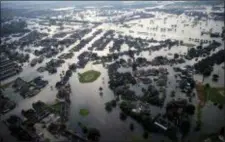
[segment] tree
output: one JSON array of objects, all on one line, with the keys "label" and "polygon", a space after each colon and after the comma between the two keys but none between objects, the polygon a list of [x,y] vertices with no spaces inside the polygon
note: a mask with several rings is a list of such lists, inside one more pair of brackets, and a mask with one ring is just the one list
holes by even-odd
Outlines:
[{"label": "tree", "polygon": [[82,126],[82,130],[84,134],[88,133],[88,128],[86,126]]},{"label": "tree", "polygon": [[146,92],[146,89],[144,88],[141,89],[143,94],[144,93]]},{"label": "tree", "polygon": [[173,91],[175,90],[171,91],[171,95],[169,96],[174,97],[175,95],[175,91]]},{"label": "tree", "polygon": [[128,54],[132,59],[134,56],[134,52],[131,50],[130,51],[129,49]]},{"label": "tree", "polygon": [[120,118],[123,122],[124,121],[127,119],[127,115],[125,113],[121,112],[120,113]]},{"label": "tree", "polygon": [[211,73],[213,69],[212,66],[209,66],[205,68],[203,72],[203,76],[210,76]]},{"label": "tree", "polygon": [[123,112],[128,113],[131,111],[131,108],[128,102],[123,101],[120,105],[120,108]]},{"label": "tree", "polygon": [[180,41],[180,45],[183,45],[183,41],[181,39]]},{"label": "tree", "polygon": [[136,64],[143,64],[147,62],[147,59],[143,57],[138,57],[136,60]]},{"label": "tree", "polygon": [[205,85],[205,89],[206,89],[210,88],[210,84],[208,83],[206,84]]},{"label": "tree", "polygon": [[21,114],[24,115],[25,115],[25,110],[22,109]]},{"label": "tree", "polygon": [[188,121],[183,121],[181,124],[180,128],[183,135],[185,136],[190,130],[190,122]]},{"label": "tree", "polygon": [[192,58],[197,56],[197,52],[195,48],[191,48],[188,52],[188,55]]},{"label": "tree", "polygon": [[120,57],[116,54],[113,54],[113,59],[116,60]]},{"label": "tree", "polygon": [[122,57],[119,61],[120,64],[122,64],[126,62]]},{"label": "tree", "polygon": [[221,103],[218,107],[221,111],[223,107],[223,106]]},{"label": "tree", "polygon": [[56,134],[58,129],[58,127],[55,123],[51,123],[48,127],[48,131],[54,134]]},{"label": "tree", "polygon": [[191,104],[188,104],[186,107],[185,112],[186,110],[186,113],[190,114],[188,115],[193,115],[195,112],[195,106]]},{"label": "tree", "polygon": [[130,123],[130,130],[133,131],[134,129],[134,124],[132,123]]},{"label": "tree", "polygon": [[199,51],[200,50],[202,49],[202,46],[200,45],[196,47]]},{"label": "tree", "polygon": [[179,58],[179,54],[175,53],[174,55],[174,59],[175,59]]},{"label": "tree", "polygon": [[112,106],[110,102],[107,102],[105,105],[105,109],[107,112],[111,112],[112,110]]},{"label": "tree", "polygon": [[221,50],[215,53],[210,56],[209,56],[204,59],[203,59],[194,65],[195,68],[197,72],[203,74],[205,71],[205,75],[208,75],[206,74],[210,75],[210,74],[213,69],[214,68],[212,68],[214,64],[218,64],[218,65],[224,62],[225,58],[224,53],[225,51],[223,50]]},{"label": "tree", "polygon": [[136,71],[137,69],[137,64],[135,63],[133,63],[132,67],[132,71]]},{"label": "tree", "polygon": [[11,115],[7,120],[7,122],[13,125],[20,125],[20,124],[22,121],[19,117],[15,115]]},{"label": "tree", "polygon": [[103,96],[103,92],[101,92],[98,94],[102,97]]},{"label": "tree", "polygon": [[195,129],[193,130],[197,131],[201,130],[201,122],[197,121],[196,124]]},{"label": "tree", "polygon": [[26,53],[25,58],[26,61],[29,60],[30,56],[31,55],[27,54]]},{"label": "tree", "polygon": [[116,100],[112,100],[111,103],[112,107],[116,107],[116,104],[117,106]]},{"label": "tree", "polygon": [[60,131],[63,131],[61,132],[65,131],[66,127],[66,125],[65,124],[61,124],[60,127]]},{"label": "tree", "polygon": [[69,69],[75,71],[76,70],[76,66],[74,62],[73,65],[72,63],[69,67]]},{"label": "tree", "polygon": [[72,71],[71,70],[67,70],[66,72],[66,76],[69,77],[71,77],[72,73]]},{"label": "tree", "polygon": [[24,33],[29,31],[27,28],[26,30],[27,24],[25,21],[20,20],[18,21],[13,21],[5,24],[1,26],[1,36],[4,36],[17,33]]},{"label": "tree", "polygon": [[78,126],[82,126],[82,124],[79,120],[78,125]]},{"label": "tree", "polygon": [[225,127],[222,127],[220,131],[220,135],[224,135],[225,133]]},{"label": "tree", "polygon": [[98,129],[94,128],[90,128],[88,131],[88,133],[87,138],[92,141],[99,141],[101,134],[100,136],[100,131]]}]

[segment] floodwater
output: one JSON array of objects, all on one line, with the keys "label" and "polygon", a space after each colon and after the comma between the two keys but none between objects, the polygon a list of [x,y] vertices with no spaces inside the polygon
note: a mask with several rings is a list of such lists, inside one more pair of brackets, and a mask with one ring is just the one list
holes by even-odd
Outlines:
[{"label": "floodwater", "polygon": [[[142,137],[143,131],[142,127],[133,120],[134,119],[129,118],[125,121],[121,121],[119,117],[120,110],[118,106],[109,113],[105,110],[104,105],[107,102],[114,99],[114,94],[108,87],[108,83],[109,79],[107,71],[102,65],[94,65],[90,61],[84,69],[78,69],[72,76],[69,81],[72,89],[71,98],[70,114],[69,116],[68,127],[73,130],[79,131],[77,122],[81,122],[89,127],[95,127],[99,129],[101,133],[101,137],[100,141],[104,142],[124,141],[131,141],[132,136],[138,136]],[[74,58],[65,60],[66,62],[59,68],[57,73],[52,75],[47,72],[39,73],[35,70],[41,66],[42,66],[51,59],[45,59],[44,62],[33,67],[26,63],[23,67],[23,72],[3,82],[5,83],[13,80],[18,77],[22,77],[26,80],[30,80],[39,75],[43,76],[43,78],[49,81],[48,86],[43,89],[39,94],[31,98],[23,99],[19,94],[14,92],[11,88],[7,88],[4,93],[11,99],[17,102],[17,107],[13,110],[1,117],[2,120],[8,118],[12,113],[21,116],[21,109],[28,109],[32,107],[32,103],[40,100],[49,103],[53,103],[55,100],[57,91],[55,88],[51,91],[50,86],[55,86],[55,83],[60,80],[60,72],[68,70],[68,64],[76,63],[78,55],[87,49],[96,40],[104,34],[104,32],[96,37],[82,49],[78,52],[75,52]],[[182,40],[186,43],[193,43],[188,41],[188,37],[204,39],[210,39],[207,35],[200,36],[200,27],[203,27],[208,30],[208,29],[212,28],[215,33],[220,30],[225,25],[221,22],[208,21],[207,27],[202,20],[202,26],[198,25],[195,27],[188,27],[178,26],[177,31],[178,32],[164,33],[159,32],[160,27],[168,27],[172,24],[183,25],[178,23],[186,19],[186,23],[192,23],[183,14],[181,18],[175,16],[169,17],[166,25],[162,22],[164,17],[170,16],[158,13],[157,13],[157,17],[161,18],[152,25],[149,25],[149,20],[144,19],[140,21],[139,20],[128,22],[128,24],[137,23],[144,24],[144,27],[155,27],[157,24],[159,27],[158,31],[150,31],[148,36],[137,34],[137,31],[147,31],[140,27],[134,29],[135,33],[133,35],[134,37],[153,38],[158,40],[162,38],[161,35],[164,34],[169,38]],[[225,125],[225,107],[221,111],[211,103],[207,103],[202,112],[202,119],[203,125],[200,132],[195,132],[192,130],[187,138],[194,142],[201,133],[209,133],[218,131],[221,126]],[[176,90],[176,98],[188,98],[178,89],[176,89],[177,84],[174,75],[175,74],[171,66],[159,66],[153,68],[164,67],[165,67],[169,70],[168,80],[170,83],[167,88],[167,95],[165,103],[171,100],[170,93],[172,90]],[[162,55],[169,57],[168,53],[173,53],[185,54],[189,48],[185,46],[176,47],[176,46],[166,51],[163,49],[153,52],[149,56],[149,52],[144,51],[139,55],[147,58],[148,60],[152,60],[155,56]],[[96,70],[101,72],[101,75],[95,82],[83,84],[78,81],[78,73],[84,72],[91,69]],[[224,86],[224,69],[222,69],[222,65],[214,65],[214,73],[218,73],[220,77],[217,83],[212,82],[210,77],[205,79],[205,83],[213,84],[210,86]],[[87,38],[96,30],[101,28],[105,30],[114,29],[117,31],[121,31],[126,35],[130,35],[129,29],[119,28],[110,24],[104,24],[93,29],[91,33],[83,38]],[[162,140],[171,141],[162,135],[151,133],[149,140],[156,142]],[[158,112],[163,112],[166,110],[151,105],[151,112],[154,117]],[[87,117],[83,117],[79,115],[79,110],[83,108],[88,109],[90,113]],[[113,45],[111,41],[104,51],[98,52],[99,55],[105,55],[109,52],[108,48]],[[78,41],[67,48],[60,54],[68,52],[74,46],[80,42]],[[182,66],[195,63],[196,61],[192,60],[177,66]],[[130,122],[134,123],[135,129],[132,133],[129,128]],[[103,96],[99,96],[99,87],[103,87]],[[202,76],[198,75],[194,75],[195,80],[202,80]],[[121,68],[120,71],[131,71],[131,68]],[[197,102],[197,96],[195,96],[192,101],[196,106]],[[195,125],[196,116],[194,115],[191,123]],[[122,45],[123,51],[127,50],[127,45]],[[141,85],[140,87],[136,86],[132,86],[138,90],[137,88],[145,87],[147,86]],[[129,57],[127,56],[122,56],[126,61]],[[155,33],[156,36],[151,36],[151,33]],[[222,44],[219,49],[223,48],[224,44]],[[31,60],[34,56],[31,55]],[[181,29],[185,30],[183,33]],[[152,68],[154,67],[150,66],[148,68]]]}]

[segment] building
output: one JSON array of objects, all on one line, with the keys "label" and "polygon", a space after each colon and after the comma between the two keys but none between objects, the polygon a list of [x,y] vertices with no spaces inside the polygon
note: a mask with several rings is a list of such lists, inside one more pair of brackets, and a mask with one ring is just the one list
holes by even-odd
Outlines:
[{"label": "building", "polygon": [[23,89],[22,88],[22,87],[27,86],[29,86],[29,83],[25,81],[19,77],[14,81],[13,87],[17,90]]},{"label": "building", "polygon": [[170,138],[172,140],[177,140],[180,134],[177,127],[170,121],[166,119],[165,119],[159,115],[157,115],[154,119],[152,123],[153,123],[153,128],[156,132],[161,133],[162,133],[166,136]]},{"label": "building", "polygon": [[19,73],[21,70],[21,69],[16,63],[12,61],[2,54],[0,56],[0,81],[4,80]]},{"label": "building", "polygon": [[4,96],[0,94],[0,113],[6,113],[11,110],[15,108],[16,107],[16,103],[10,100],[6,97],[4,97]]}]

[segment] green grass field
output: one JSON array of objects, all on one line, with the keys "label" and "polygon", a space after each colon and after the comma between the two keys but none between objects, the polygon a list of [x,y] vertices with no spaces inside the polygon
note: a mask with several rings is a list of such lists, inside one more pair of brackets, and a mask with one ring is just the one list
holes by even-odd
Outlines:
[{"label": "green grass field", "polygon": [[205,91],[206,99],[212,101],[213,103],[224,104],[225,104],[225,101],[224,88],[212,88],[214,87],[210,88],[212,87],[205,89]]},{"label": "green grass field", "polygon": [[93,82],[102,74],[100,72],[92,70],[88,70],[90,71],[87,71],[81,74],[79,74],[79,81],[82,83],[86,83]]},{"label": "green grass field", "polygon": [[79,115],[80,114],[82,116],[87,116],[89,113],[90,112],[86,109],[80,109]]}]

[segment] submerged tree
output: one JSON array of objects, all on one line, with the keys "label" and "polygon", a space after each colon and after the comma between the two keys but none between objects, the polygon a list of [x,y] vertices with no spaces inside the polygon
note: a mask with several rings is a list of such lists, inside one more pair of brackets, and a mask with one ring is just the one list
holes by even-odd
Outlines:
[{"label": "submerged tree", "polygon": [[100,135],[101,137],[100,132],[98,129],[94,128],[90,128],[88,131],[88,133],[87,138],[92,141],[99,141],[100,139]]},{"label": "submerged tree", "polygon": [[143,138],[146,139],[148,139],[148,132],[146,130],[143,134]]},{"label": "submerged tree", "polygon": [[123,122],[124,121],[127,119],[127,115],[125,113],[121,112],[120,113],[120,118]]},{"label": "submerged tree", "polygon": [[175,59],[179,58],[179,54],[175,53],[174,55],[174,59]]},{"label": "submerged tree", "polygon": [[130,123],[130,130],[133,131],[134,129],[134,124],[132,123]]}]

